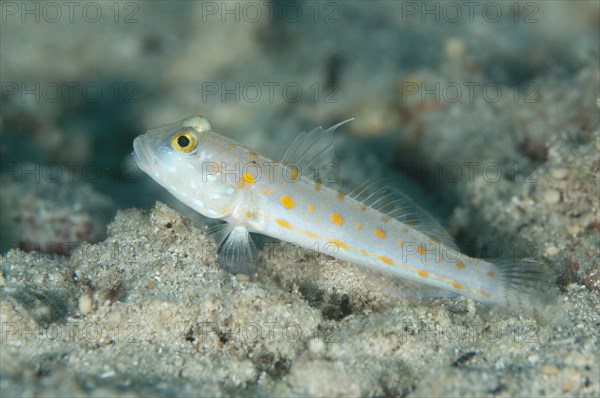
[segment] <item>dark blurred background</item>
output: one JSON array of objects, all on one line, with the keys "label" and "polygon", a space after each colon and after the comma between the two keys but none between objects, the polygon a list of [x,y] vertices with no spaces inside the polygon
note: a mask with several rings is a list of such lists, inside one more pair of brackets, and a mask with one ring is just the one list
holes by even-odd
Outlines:
[{"label": "dark blurred background", "polygon": [[[402,183],[417,201],[446,224],[455,207],[463,202],[463,185],[438,178],[447,163],[494,159],[502,164],[539,164],[547,157],[545,142],[567,125],[583,129],[594,124],[577,104],[576,97],[594,101],[597,74],[585,69],[597,67],[599,18],[598,1],[506,2],[323,1],[225,2],[218,1],[30,2],[1,2],[0,48],[1,108],[0,122],[1,198],[0,240],[3,252],[12,247],[56,253],[69,253],[71,243],[101,240],[116,210],[134,206],[149,207],[159,199],[192,216],[131,162],[132,139],[148,129],[196,114],[208,116],[215,130],[268,154],[296,133],[319,125],[328,126],[353,116],[357,119],[339,131],[337,152],[345,171],[340,175],[347,190],[367,179],[392,178]],[[566,105],[551,113],[542,107],[548,98],[565,98]],[[588,87],[581,79],[589,81],[589,91],[570,93],[571,86]]]}]

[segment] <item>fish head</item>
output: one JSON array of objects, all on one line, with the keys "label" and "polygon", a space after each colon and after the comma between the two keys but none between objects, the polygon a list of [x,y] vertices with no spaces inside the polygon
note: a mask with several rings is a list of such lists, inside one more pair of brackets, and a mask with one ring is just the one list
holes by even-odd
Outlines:
[{"label": "fish head", "polygon": [[222,180],[216,170],[219,166],[218,160],[223,146],[219,141],[217,134],[213,132],[210,122],[204,116],[192,116],[178,122],[152,129],[134,139],[133,145],[134,149],[133,155],[138,167],[166,189],[178,199],[201,214],[211,218],[224,218],[229,213],[236,199],[236,190],[227,182]]}]

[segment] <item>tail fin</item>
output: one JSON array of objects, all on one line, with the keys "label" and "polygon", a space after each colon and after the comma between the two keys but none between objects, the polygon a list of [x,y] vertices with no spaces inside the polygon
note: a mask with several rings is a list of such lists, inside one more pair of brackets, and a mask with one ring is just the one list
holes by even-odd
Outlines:
[{"label": "tail fin", "polygon": [[552,283],[552,273],[543,269],[539,263],[527,260],[515,261],[502,260],[492,263],[497,267],[498,284],[491,290],[498,303],[509,311],[523,315],[533,315],[536,319],[547,322],[554,321],[562,322],[566,320],[566,313],[559,304],[558,299],[558,287]]}]

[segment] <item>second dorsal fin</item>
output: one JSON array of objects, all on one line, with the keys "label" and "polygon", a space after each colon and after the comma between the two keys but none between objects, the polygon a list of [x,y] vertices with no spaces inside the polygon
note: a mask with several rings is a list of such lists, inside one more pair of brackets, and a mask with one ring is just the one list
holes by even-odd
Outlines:
[{"label": "second dorsal fin", "polygon": [[398,220],[420,232],[458,251],[459,249],[447,231],[428,213],[417,205],[405,194],[391,182],[387,180],[383,180],[378,182],[365,182],[349,193],[347,196],[356,200],[390,217]]},{"label": "second dorsal fin", "polygon": [[[290,144],[286,145],[279,150],[275,160],[284,165],[291,167],[296,168],[300,175],[313,179],[317,182],[333,185],[337,183],[337,173],[333,173],[327,172],[328,168],[337,168],[335,157],[334,144],[334,133],[337,128],[342,125],[355,119],[353,118],[341,122],[325,130],[321,127],[315,128],[309,132],[302,132],[297,135]],[[336,180],[330,177],[335,174]]]}]

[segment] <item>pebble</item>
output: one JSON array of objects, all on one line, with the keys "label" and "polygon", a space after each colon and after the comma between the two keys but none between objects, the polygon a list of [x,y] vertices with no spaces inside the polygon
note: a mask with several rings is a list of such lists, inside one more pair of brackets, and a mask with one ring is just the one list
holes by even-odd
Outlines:
[{"label": "pebble", "polygon": [[545,249],[545,253],[549,256],[553,256],[557,254],[559,251],[560,250],[556,247],[554,246],[550,246]]},{"label": "pebble", "polygon": [[577,235],[581,230],[581,228],[579,224],[573,224],[567,228],[567,231],[569,235]]},{"label": "pebble", "polygon": [[89,294],[85,294],[85,295],[80,296],[78,305],[80,314],[82,315],[86,315],[92,312],[93,308],[93,301],[90,295]]},{"label": "pebble", "polygon": [[117,323],[121,322],[121,314],[119,310],[113,308],[107,315],[107,321],[110,323]]},{"label": "pebble", "polygon": [[541,372],[543,375],[550,376],[555,376],[559,374],[559,370],[558,369],[555,365],[549,364],[544,364],[541,368]]},{"label": "pebble", "polygon": [[565,365],[568,365],[575,368],[580,368],[591,367],[594,363],[594,359],[593,355],[590,355],[582,353],[572,352],[565,357],[564,360]]},{"label": "pebble", "polygon": [[529,355],[528,358],[529,362],[531,362],[533,364],[538,363],[540,359],[539,355],[533,354],[531,355]]},{"label": "pebble", "polygon": [[560,200],[560,192],[556,190],[552,189],[545,191],[544,197],[544,201],[548,204],[555,204],[559,202]]},{"label": "pebble", "polygon": [[323,352],[325,348],[325,344],[322,340],[318,339],[312,339],[309,344],[309,350],[311,354],[316,355],[317,355]]},{"label": "pebble", "polygon": [[550,176],[555,179],[563,179],[567,176],[568,172],[567,169],[563,168],[555,168],[550,171]]},{"label": "pebble", "polygon": [[571,390],[576,386],[576,383],[572,380],[568,379],[564,379],[561,384],[562,389],[564,393],[568,393]]}]

